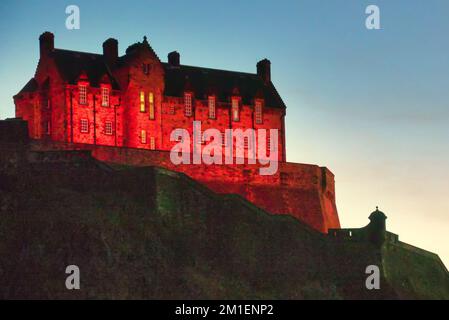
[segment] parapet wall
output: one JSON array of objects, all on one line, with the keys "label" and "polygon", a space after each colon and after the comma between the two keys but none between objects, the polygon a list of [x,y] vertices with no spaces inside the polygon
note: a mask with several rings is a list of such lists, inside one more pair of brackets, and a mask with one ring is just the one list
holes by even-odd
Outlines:
[{"label": "parapet wall", "polygon": [[70,144],[38,140],[34,140],[31,145],[33,150],[37,151],[58,150],[90,150],[94,158],[104,162],[134,166],[156,166],[183,173],[204,184],[215,192],[227,194],[238,194],[265,210],[274,214],[289,214],[299,219],[318,231],[326,233],[329,228],[340,228],[335,202],[334,175],[326,168],[314,165],[279,162],[277,174],[269,176],[263,176],[259,174],[260,164],[251,165],[247,164],[220,165],[192,164],[174,165],[170,159],[170,153],[165,151],[155,151],[140,149],[82,144]]}]

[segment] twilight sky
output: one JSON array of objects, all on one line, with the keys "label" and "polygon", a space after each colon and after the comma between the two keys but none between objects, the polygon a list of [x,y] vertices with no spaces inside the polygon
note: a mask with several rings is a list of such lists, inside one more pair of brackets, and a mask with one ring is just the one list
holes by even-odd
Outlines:
[{"label": "twilight sky", "polygon": [[[273,81],[287,105],[287,157],[290,162],[313,163],[329,167],[336,176],[337,203],[342,227],[362,227],[368,222],[367,218],[377,204],[388,216],[387,229],[399,234],[401,240],[437,253],[449,265],[449,40],[449,1],[445,0],[365,0],[221,1],[150,0],[144,1],[21,1],[1,0],[0,5],[0,80],[0,119],[14,116],[13,97],[33,75],[38,61],[38,36],[45,31],[55,32],[55,47],[102,53],[102,42],[109,37],[118,38],[120,54],[130,45],[147,35],[152,46],[164,62],[168,52],[175,50],[181,53],[181,64],[250,72],[256,72],[256,62],[265,57],[271,60]],[[366,30],[365,25],[365,9],[370,3],[380,6],[382,30]],[[81,30],[67,30],[65,8],[72,4],[78,5],[81,12]]]}]

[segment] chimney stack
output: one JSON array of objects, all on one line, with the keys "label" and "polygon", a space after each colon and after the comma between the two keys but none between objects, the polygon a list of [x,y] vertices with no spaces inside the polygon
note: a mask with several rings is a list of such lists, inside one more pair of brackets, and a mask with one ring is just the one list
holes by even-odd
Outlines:
[{"label": "chimney stack", "polygon": [[175,67],[179,67],[180,65],[180,55],[177,51],[173,51],[168,54],[168,62],[170,66]]},{"label": "chimney stack", "polygon": [[116,39],[110,38],[103,43],[103,54],[106,61],[109,66],[114,66],[118,58],[118,42]]},{"label": "chimney stack", "polygon": [[271,80],[271,62],[267,59],[263,59],[257,63],[257,75],[263,80],[265,84],[269,84]]},{"label": "chimney stack", "polygon": [[45,32],[40,35],[39,39],[40,47],[40,56],[42,57],[46,56],[54,50],[54,34],[50,32]]}]

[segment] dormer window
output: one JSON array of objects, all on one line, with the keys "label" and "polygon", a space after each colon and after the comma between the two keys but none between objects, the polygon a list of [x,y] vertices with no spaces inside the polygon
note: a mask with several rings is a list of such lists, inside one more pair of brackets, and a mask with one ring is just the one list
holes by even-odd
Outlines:
[{"label": "dormer window", "polygon": [[256,100],[255,103],[255,120],[256,124],[262,124],[263,122],[262,104],[262,101],[260,100]]},{"label": "dormer window", "polygon": [[190,93],[185,93],[184,97],[185,115],[189,117],[192,116],[192,94]]},{"label": "dormer window", "polygon": [[208,99],[209,117],[211,119],[215,119],[216,115],[216,100],[215,96],[209,96]]},{"label": "dormer window", "polygon": [[239,121],[239,99],[235,97],[233,97],[232,100],[232,117],[233,121]]},{"label": "dormer window", "polygon": [[79,104],[86,105],[87,103],[87,85],[81,84],[83,85],[79,85]]},{"label": "dormer window", "polygon": [[101,105],[104,107],[108,107],[109,105],[109,88],[105,87],[102,87],[101,90]]}]

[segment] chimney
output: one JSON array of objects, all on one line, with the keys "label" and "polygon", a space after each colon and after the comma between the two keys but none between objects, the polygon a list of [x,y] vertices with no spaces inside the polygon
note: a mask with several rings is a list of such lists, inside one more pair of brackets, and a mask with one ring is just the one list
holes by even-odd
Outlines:
[{"label": "chimney", "polygon": [[170,66],[175,67],[179,67],[180,65],[180,55],[177,51],[173,51],[168,54],[168,62]]},{"label": "chimney", "polygon": [[109,66],[114,66],[118,58],[118,42],[116,39],[110,38],[103,42],[103,54],[106,61]]},{"label": "chimney", "polygon": [[40,35],[39,39],[40,47],[40,56],[42,57],[46,56],[54,50],[54,34],[50,32],[45,32]]},{"label": "chimney", "polygon": [[271,62],[267,59],[263,59],[257,63],[257,75],[263,80],[265,84],[269,84],[271,80]]}]

